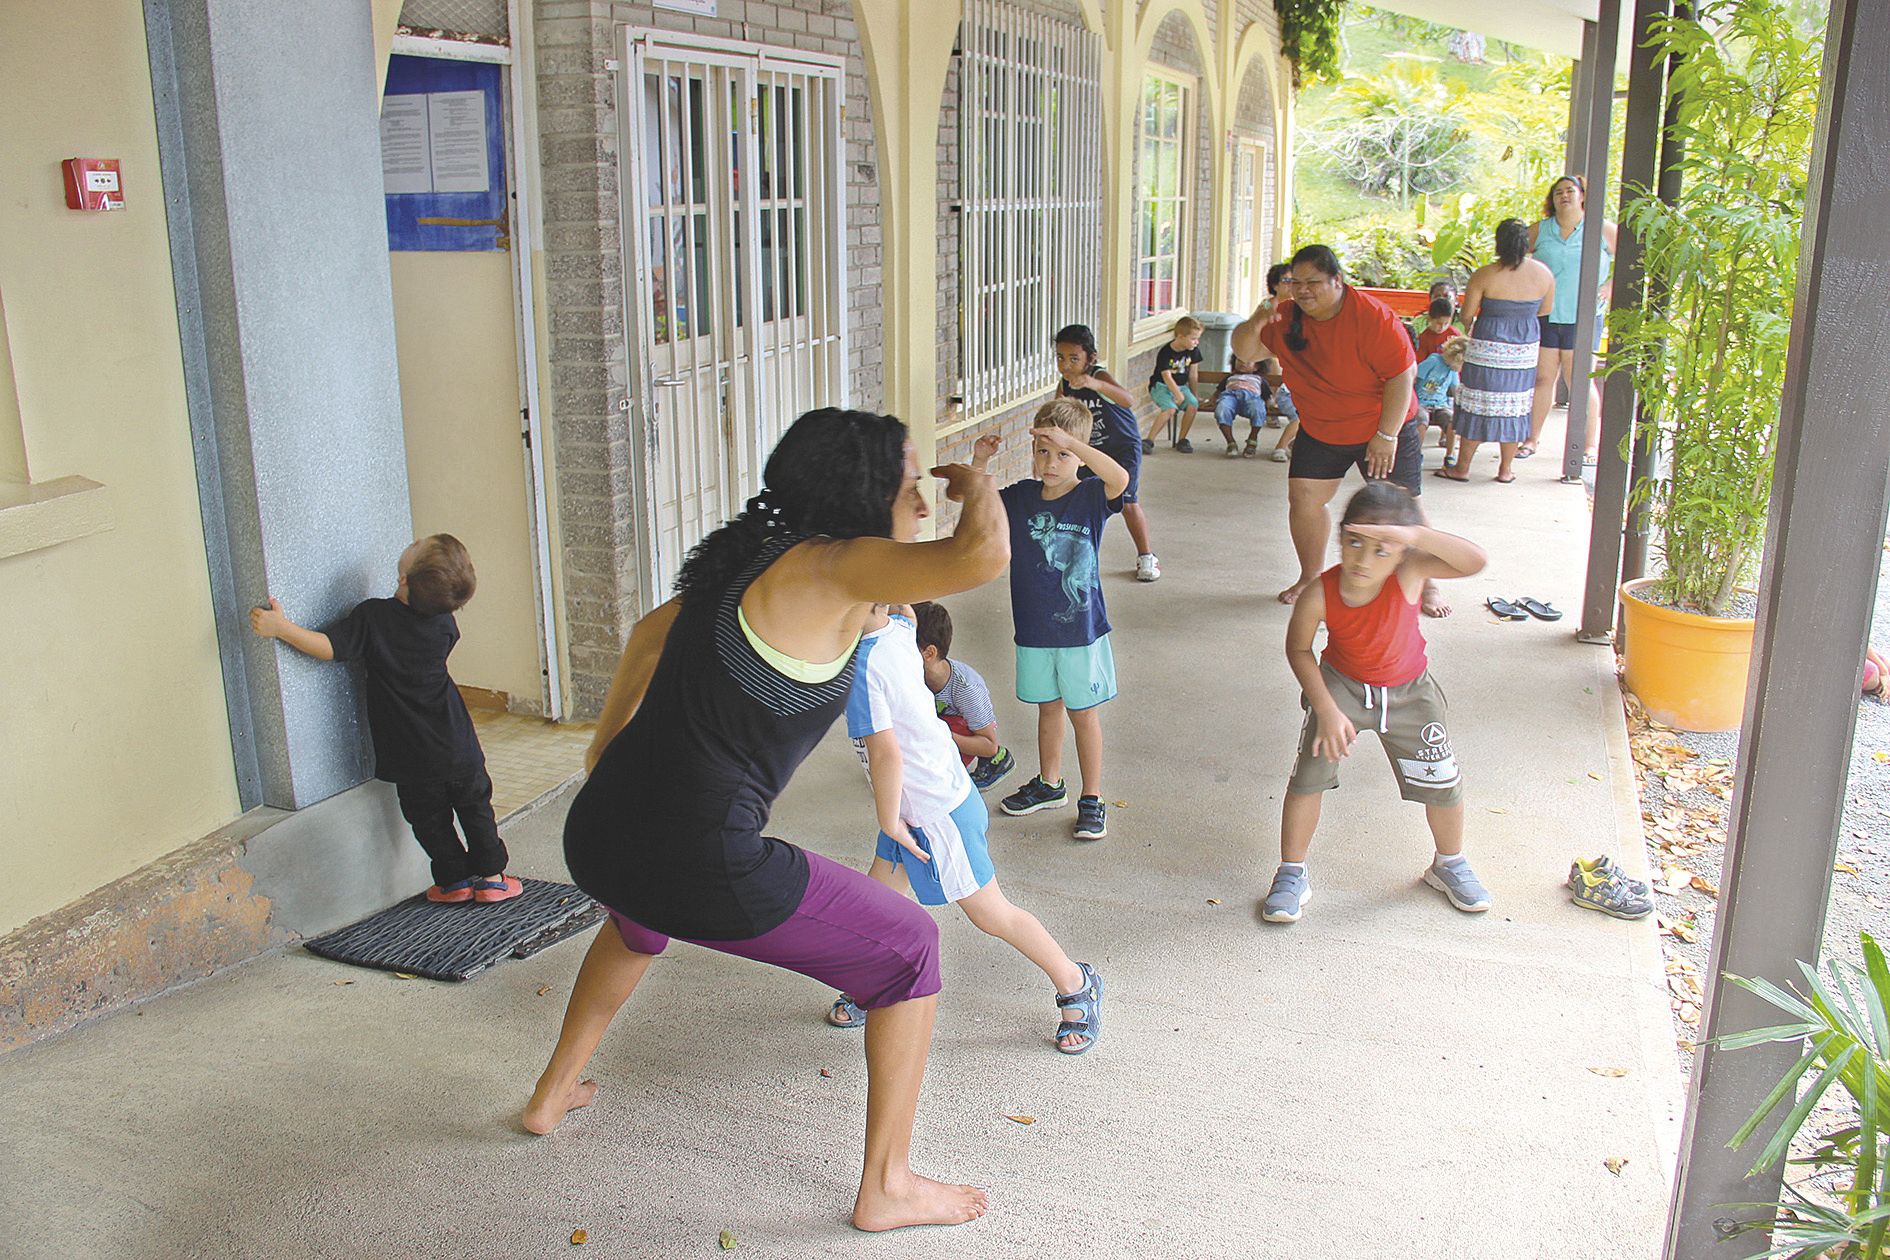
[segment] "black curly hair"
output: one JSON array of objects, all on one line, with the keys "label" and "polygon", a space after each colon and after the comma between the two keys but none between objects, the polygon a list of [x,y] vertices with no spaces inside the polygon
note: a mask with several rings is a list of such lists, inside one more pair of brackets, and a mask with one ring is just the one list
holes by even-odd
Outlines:
[{"label": "black curly hair", "polygon": [[[1302,264],[1309,264],[1325,275],[1343,280],[1343,270],[1336,254],[1330,247],[1322,244],[1312,244],[1301,248],[1293,255],[1290,266],[1295,267]],[[1303,352],[1309,347],[1304,332],[1304,310],[1296,300],[1289,326],[1284,335],[1287,346],[1296,352]]]},{"label": "black curly hair", "polygon": [[1094,366],[1098,359],[1098,350],[1093,331],[1085,324],[1071,324],[1060,329],[1053,338],[1053,345],[1074,345],[1086,353],[1090,365]]},{"label": "black curly hair", "polygon": [[779,537],[795,541],[817,535],[839,538],[892,536],[892,508],[904,481],[907,427],[895,417],[861,411],[826,408],[804,413],[783,435],[765,465],[762,492],[747,502],[744,512],[697,543],[683,562],[675,584],[685,600],[725,589],[769,540]]}]

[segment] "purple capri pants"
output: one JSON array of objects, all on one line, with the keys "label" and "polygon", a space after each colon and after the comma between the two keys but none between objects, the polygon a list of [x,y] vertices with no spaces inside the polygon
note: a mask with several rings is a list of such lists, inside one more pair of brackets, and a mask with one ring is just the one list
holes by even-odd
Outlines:
[{"label": "purple capri pants", "polygon": [[[808,851],[809,883],[799,907],[788,920],[760,936],[741,940],[684,940],[708,949],[769,964],[804,975],[850,996],[862,1009],[875,1009],[940,992],[939,931],[931,915],[907,898],[863,874]],[[644,927],[613,909],[608,912],[626,947],[636,953],[661,954],[672,939]]]}]

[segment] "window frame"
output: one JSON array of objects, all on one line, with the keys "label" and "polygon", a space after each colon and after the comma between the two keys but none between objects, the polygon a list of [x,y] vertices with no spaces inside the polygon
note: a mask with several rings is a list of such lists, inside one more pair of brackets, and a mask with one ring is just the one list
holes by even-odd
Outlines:
[{"label": "window frame", "polygon": [[[1171,329],[1175,319],[1189,311],[1193,278],[1188,265],[1194,240],[1195,164],[1198,159],[1197,117],[1198,76],[1164,66],[1151,65],[1146,69],[1136,117],[1134,157],[1135,171],[1132,193],[1130,295],[1131,341],[1138,344]],[[1158,87],[1178,92],[1174,134],[1149,137],[1150,92]],[[1174,145],[1178,151],[1176,187],[1171,192],[1151,191],[1151,167],[1159,172],[1159,163],[1150,161],[1149,145]],[[1154,229],[1151,199],[1172,207],[1174,233],[1172,250],[1150,253],[1145,248]],[[1165,260],[1171,264],[1169,306],[1143,310],[1142,297],[1144,285],[1161,284],[1160,264]]]}]

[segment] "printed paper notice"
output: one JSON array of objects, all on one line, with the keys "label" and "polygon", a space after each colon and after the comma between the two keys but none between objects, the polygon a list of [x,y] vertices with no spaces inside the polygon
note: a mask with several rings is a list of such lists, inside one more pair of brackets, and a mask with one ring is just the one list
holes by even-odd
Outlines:
[{"label": "printed paper notice", "polygon": [[431,93],[426,96],[432,191],[443,193],[484,193],[490,189],[484,92],[476,90]]},{"label": "printed paper notice", "polygon": [[383,165],[384,191],[389,195],[433,192],[433,172],[428,143],[428,98],[421,94],[387,96],[383,101],[380,122]]},{"label": "printed paper notice", "polygon": [[717,10],[717,0],[652,0],[653,6],[658,9],[665,9],[702,16],[715,17]]}]

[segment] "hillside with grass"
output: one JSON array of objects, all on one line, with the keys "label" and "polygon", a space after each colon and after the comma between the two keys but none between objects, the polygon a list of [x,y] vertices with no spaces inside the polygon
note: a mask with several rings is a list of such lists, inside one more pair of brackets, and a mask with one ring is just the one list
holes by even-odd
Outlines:
[{"label": "hillside with grass", "polygon": [[1342,77],[1306,85],[1299,97],[1293,240],[1332,243],[1357,277],[1368,284],[1422,288],[1438,275],[1462,276],[1484,254],[1493,224],[1507,215],[1534,218],[1547,183],[1562,171],[1571,62],[1389,12],[1353,4],[1344,19]]}]

